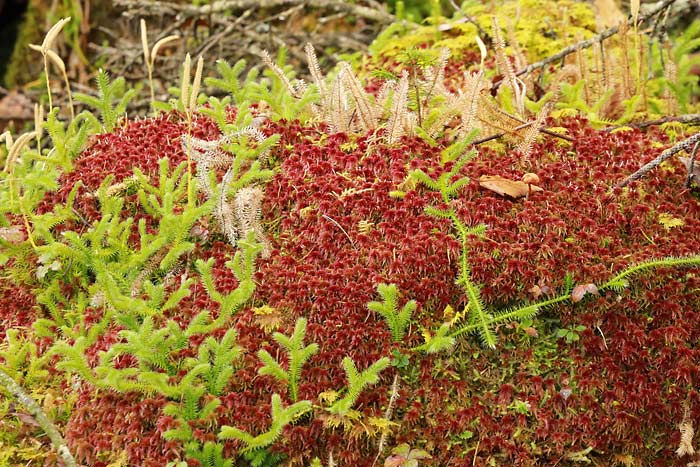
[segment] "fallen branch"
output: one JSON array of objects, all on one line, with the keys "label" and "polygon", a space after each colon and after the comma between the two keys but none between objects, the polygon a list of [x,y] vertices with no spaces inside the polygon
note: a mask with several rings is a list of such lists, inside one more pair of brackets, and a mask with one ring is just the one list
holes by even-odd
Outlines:
[{"label": "fallen branch", "polygon": [[[550,136],[562,139],[571,142],[575,141],[575,139],[571,137],[557,133],[548,129],[544,127],[540,127],[539,131]],[[498,139],[506,135],[506,133],[497,133],[492,135],[479,139],[473,141],[471,145],[475,146],[493,140]],[[514,128],[513,131],[517,131],[532,125],[535,122],[528,122]]]},{"label": "fallen branch", "polygon": [[67,467],[77,467],[77,463],[70,452],[65,441],[53,423],[48,418],[37,403],[23,390],[21,386],[17,383],[6,373],[0,369],[0,385],[4,386],[13,397],[21,403],[49,437],[54,447]]},{"label": "fallen branch", "polygon": [[[537,69],[542,68],[551,63],[558,61],[571,54],[579,50],[590,47],[616,34],[619,30],[619,26],[615,26],[610,28],[599,34],[591,38],[566,47],[556,54],[529,65],[515,73],[518,76],[529,73]],[[642,23],[651,18],[657,15],[663,11],[677,0],[665,0],[644,15],[639,15],[638,22]],[[631,18],[627,22],[628,25],[632,25],[635,19]],[[497,87],[500,82],[496,82],[493,87]]]},{"label": "fallen branch", "polygon": [[700,147],[700,143],[696,143],[692,151],[691,156],[687,162],[688,174],[686,180],[685,187],[690,189],[692,181],[697,178],[696,182],[700,182],[700,178],[696,177],[697,168],[696,163],[696,159],[698,151]]},{"label": "fallen branch", "polygon": [[115,0],[115,5],[127,9],[126,16],[133,15],[130,10],[143,9],[149,16],[174,15],[180,14],[192,17],[198,17],[221,13],[229,10],[240,11],[253,8],[262,10],[282,6],[301,4],[311,7],[330,9],[350,15],[356,16],[383,23],[392,23],[396,18],[387,12],[380,9],[375,9],[339,0],[219,0],[207,5],[199,6],[189,3],[177,3],[163,2],[156,0]]},{"label": "fallen branch", "polygon": [[617,187],[625,187],[630,183],[639,179],[646,175],[651,170],[658,166],[666,160],[679,152],[684,150],[690,152],[690,149],[700,141],[700,132],[699,132],[683,141],[664,151],[656,158],[645,165],[617,185]]},{"label": "fallen branch", "polygon": [[672,116],[664,117],[659,119],[636,123],[631,123],[606,127],[603,131],[608,132],[623,127],[629,127],[643,129],[652,126],[661,125],[666,123],[675,122],[687,124],[700,124],[700,114],[686,114],[684,115]]}]

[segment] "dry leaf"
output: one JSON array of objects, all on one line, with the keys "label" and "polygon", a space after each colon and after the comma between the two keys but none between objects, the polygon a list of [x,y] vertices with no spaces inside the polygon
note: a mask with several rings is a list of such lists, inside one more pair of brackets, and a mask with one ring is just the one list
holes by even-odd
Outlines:
[{"label": "dry leaf", "polygon": [[598,289],[596,285],[592,283],[587,284],[575,286],[572,292],[571,297],[572,302],[576,303],[582,300],[585,295],[589,293],[594,295],[598,295]]},{"label": "dry leaf", "polygon": [[0,228],[0,239],[8,242],[14,244],[20,244],[26,240],[26,235],[23,227],[16,225]]},{"label": "dry leaf", "polygon": [[479,178],[480,186],[504,196],[506,196],[517,199],[528,196],[529,188],[533,192],[539,192],[544,191],[542,188],[536,185],[529,185],[521,181],[515,181],[499,176],[492,176],[484,175]]}]

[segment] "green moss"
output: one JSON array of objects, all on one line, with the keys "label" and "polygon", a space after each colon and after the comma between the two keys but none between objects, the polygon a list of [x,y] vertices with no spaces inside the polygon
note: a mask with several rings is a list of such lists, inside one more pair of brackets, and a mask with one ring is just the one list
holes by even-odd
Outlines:
[{"label": "green moss", "polygon": [[[487,34],[491,33],[491,18],[495,14],[506,32],[512,27],[517,42],[529,61],[533,62],[553,54],[581,38],[591,37],[596,31],[595,16],[590,4],[567,0],[556,1],[550,0],[523,0],[519,2],[496,2],[488,7],[480,3],[475,3],[465,7],[465,15],[476,19],[473,23],[464,21],[464,17],[461,13],[452,18],[437,17],[429,18],[424,26],[405,22],[396,23],[385,30],[369,48],[375,58],[392,58],[405,49],[425,44],[438,48],[449,47],[457,57],[463,50],[477,50],[475,36],[480,34],[479,28]],[[505,34],[507,42],[511,42],[510,34]]]}]

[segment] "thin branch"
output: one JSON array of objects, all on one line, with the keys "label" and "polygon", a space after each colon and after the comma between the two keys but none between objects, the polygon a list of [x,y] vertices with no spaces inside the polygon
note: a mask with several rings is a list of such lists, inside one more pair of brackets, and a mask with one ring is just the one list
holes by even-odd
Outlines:
[{"label": "thin branch", "polygon": [[70,452],[65,441],[56,427],[48,418],[39,405],[25,392],[21,386],[17,383],[6,373],[0,369],[0,385],[4,386],[11,395],[25,407],[30,414],[49,437],[54,447],[67,467],[77,467],[77,463]]},{"label": "thin branch", "polygon": [[654,120],[636,123],[631,123],[606,127],[603,131],[609,132],[621,127],[631,127],[640,129],[672,122],[677,122],[685,124],[700,124],[700,114],[684,114],[686,115],[669,116]]},{"label": "thin branch", "polygon": [[[571,142],[575,141],[575,139],[571,137],[557,133],[548,129],[544,127],[540,127],[539,131],[550,136],[562,139]],[[490,136],[475,140],[470,144],[474,146],[496,139],[503,137],[507,133],[497,133]],[[519,130],[530,126],[536,122],[532,121],[530,122],[526,122],[521,125],[514,128],[513,129],[514,132]]]},{"label": "thin branch", "polygon": [[650,171],[674,155],[683,150],[688,151],[700,141],[700,132],[699,132],[683,141],[664,151],[656,158],[645,165],[617,185],[617,187],[625,187],[630,183],[639,179],[646,175]]},{"label": "thin branch", "polygon": [[[542,68],[551,63],[556,62],[573,53],[579,50],[590,47],[595,44],[600,42],[616,34],[619,30],[619,26],[614,26],[591,38],[566,47],[556,54],[534,63],[516,72],[515,75],[518,76],[529,73],[537,69]],[[639,15],[638,22],[641,23],[649,19],[654,17],[663,11],[677,0],[665,0],[644,15]],[[500,80],[493,84],[492,88],[496,88],[501,84]],[[627,24],[632,25],[633,19],[629,18]]]},{"label": "thin branch", "polygon": [[228,10],[246,10],[250,8],[254,8],[262,10],[287,5],[303,4],[310,7],[327,8],[350,15],[384,23],[390,23],[396,20],[394,16],[383,10],[371,8],[339,0],[221,0],[199,7],[189,3],[179,4],[154,0],[115,0],[115,5],[126,9],[128,16],[129,10],[138,9],[144,9],[150,16],[174,15],[181,14],[187,16],[201,17],[224,12]]},{"label": "thin branch", "polygon": [[[692,151],[691,157],[688,161],[688,173],[685,185],[686,188],[690,188],[692,182],[695,177],[695,169],[696,159],[699,147],[700,147],[700,143],[696,143]],[[695,181],[700,183],[700,180]]]}]

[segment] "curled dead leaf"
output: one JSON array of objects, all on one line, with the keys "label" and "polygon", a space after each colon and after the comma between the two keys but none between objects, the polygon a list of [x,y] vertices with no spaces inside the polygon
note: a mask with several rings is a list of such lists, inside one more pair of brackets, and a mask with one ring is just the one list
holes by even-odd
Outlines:
[{"label": "curled dead leaf", "polygon": [[571,300],[575,303],[581,301],[586,294],[599,295],[597,286],[592,283],[587,284],[575,286],[572,292],[571,296]]},{"label": "curled dead leaf", "polygon": [[25,231],[23,227],[18,225],[12,225],[14,226],[4,227],[0,228],[0,239],[8,242],[14,244],[19,244],[25,241],[27,237]]},{"label": "curled dead leaf", "polygon": [[542,188],[536,185],[530,184],[528,189],[528,184],[522,181],[515,181],[497,175],[493,176],[488,175],[484,175],[479,178],[479,185],[484,188],[494,192],[502,196],[507,196],[516,199],[528,196],[529,191],[534,192],[539,192],[544,191]]}]

